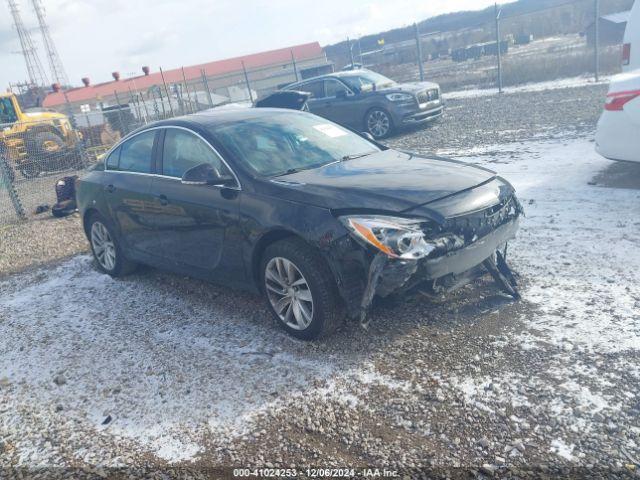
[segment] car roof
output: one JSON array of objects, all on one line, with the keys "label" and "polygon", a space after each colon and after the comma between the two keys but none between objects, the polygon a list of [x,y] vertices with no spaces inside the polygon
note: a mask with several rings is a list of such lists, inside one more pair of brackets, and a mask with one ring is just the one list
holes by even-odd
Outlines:
[{"label": "car roof", "polygon": [[290,114],[305,114],[297,110],[276,108],[267,108],[237,107],[239,108],[220,109],[214,108],[196,113],[151,123],[137,130],[142,131],[150,128],[159,127],[182,126],[206,127],[249,120],[270,118],[275,115]]},{"label": "car roof", "polygon": [[286,89],[287,88],[295,87],[297,85],[303,84],[312,81],[328,78],[340,78],[351,77],[356,76],[362,72],[372,72],[367,69],[356,69],[354,70],[344,71],[340,71],[309,78],[287,85]]}]

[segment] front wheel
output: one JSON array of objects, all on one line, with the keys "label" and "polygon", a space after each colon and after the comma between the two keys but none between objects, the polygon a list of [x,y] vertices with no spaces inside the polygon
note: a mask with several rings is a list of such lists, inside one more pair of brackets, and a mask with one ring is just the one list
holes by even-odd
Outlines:
[{"label": "front wheel", "polygon": [[274,243],[266,249],[261,265],[263,287],[270,310],[281,326],[291,335],[304,340],[310,340],[329,335],[337,328],[342,317],[339,298],[334,278],[326,262],[317,252],[300,240],[288,239]]},{"label": "front wheel", "polygon": [[40,167],[37,162],[38,161],[33,160],[29,160],[19,166],[18,165],[18,169],[24,178],[29,179],[35,178],[39,175],[41,171]]},{"label": "front wheel", "polygon": [[125,275],[131,272],[135,269],[135,264],[126,259],[118,240],[108,222],[101,215],[95,214],[91,218],[88,231],[91,248],[93,255],[99,270],[112,276],[117,277]]},{"label": "front wheel", "polygon": [[383,109],[375,108],[368,112],[365,118],[365,125],[368,132],[376,139],[381,139],[385,138],[391,134],[393,129],[393,123],[388,112]]}]

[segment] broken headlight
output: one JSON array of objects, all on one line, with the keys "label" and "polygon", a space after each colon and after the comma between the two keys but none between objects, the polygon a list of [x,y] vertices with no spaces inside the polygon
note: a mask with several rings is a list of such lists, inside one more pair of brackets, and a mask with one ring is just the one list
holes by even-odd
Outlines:
[{"label": "broken headlight", "polygon": [[437,246],[429,241],[420,227],[424,220],[384,216],[344,216],[338,218],[356,239],[379,250],[391,258],[406,259],[420,259],[429,255]]}]

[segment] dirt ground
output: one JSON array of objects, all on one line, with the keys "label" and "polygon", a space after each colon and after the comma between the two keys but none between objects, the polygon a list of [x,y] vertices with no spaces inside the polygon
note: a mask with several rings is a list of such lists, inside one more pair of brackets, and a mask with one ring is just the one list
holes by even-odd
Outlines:
[{"label": "dirt ground", "polygon": [[[568,477],[634,478],[640,456],[640,362],[640,165],[610,163],[594,153],[592,137],[606,87],[595,86],[451,100],[445,118],[429,128],[404,132],[388,141],[397,148],[441,153],[492,168],[513,183],[528,213],[517,240],[510,247],[510,261],[518,273],[524,300],[513,303],[488,278],[443,298],[431,299],[418,292],[406,298],[376,302],[369,331],[350,323],[326,341],[309,343],[292,340],[273,322],[261,297],[146,268],[120,281],[100,274],[93,268],[77,219],[39,222],[1,230],[0,363],[0,471],[13,475],[19,470],[32,475],[40,468],[44,478],[232,477],[218,467],[290,468],[300,477],[314,477],[313,468],[344,468],[343,477],[364,477],[366,466],[397,472],[399,478]],[[51,248],[62,241],[66,250]]]}]

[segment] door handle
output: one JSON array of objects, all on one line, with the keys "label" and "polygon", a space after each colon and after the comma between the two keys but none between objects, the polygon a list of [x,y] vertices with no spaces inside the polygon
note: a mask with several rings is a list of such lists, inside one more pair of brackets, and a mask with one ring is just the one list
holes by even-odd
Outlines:
[{"label": "door handle", "polygon": [[111,184],[110,184],[106,186],[105,185],[104,190],[109,193],[113,193],[115,190],[115,186]]},{"label": "door handle", "polygon": [[169,204],[168,198],[164,195],[162,194],[158,196],[158,198],[160,205],[165,206]]}]

